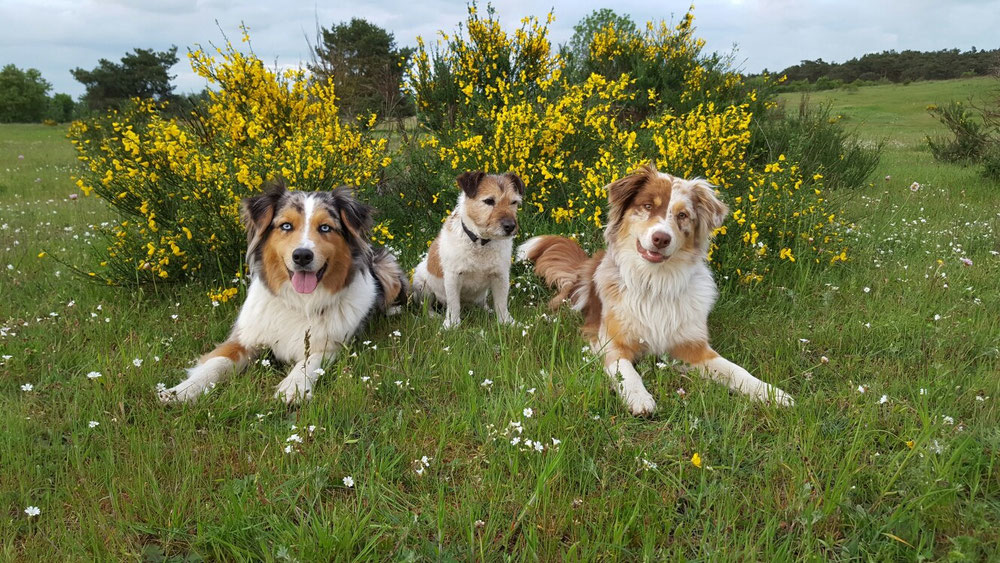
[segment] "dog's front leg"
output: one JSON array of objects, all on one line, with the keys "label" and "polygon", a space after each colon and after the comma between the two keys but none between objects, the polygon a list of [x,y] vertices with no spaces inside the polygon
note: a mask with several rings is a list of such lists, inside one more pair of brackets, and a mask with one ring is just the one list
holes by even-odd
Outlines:
[{"label": "dog's front leg", "polygon": [[747,395],[759,401],[767,402],[772,400],[780,406],[794,406],[794,401],[791,395],[776,387],[764,382],[750,374],[747,370],[721,356],[710,347],[707,342],[685,344],[675,347],[670,353],[675,358],[696,367],[706,376],[718,382],[725,384],[731,389]]},{"label": "dog's front leg", "polygon": [[446,310],[445,319],[443,325],[446,329],[456,326],[460,323],[461,301],[461,278],[460,273],[452,271],[444,271],[444,287],[446,302]]},{"label": "dog's front leg", "polygon": [[513,324],[514,320],[509,313],[508,308],[508,297],[510,284],[509,279],[509,271],[502,271],[492,278],[491,283],[491,291],[493,299],[493,306],[499,321],[504,324]]},{"label": "dog's front leg", "polygon": [[325,359],[332,356],[318,353],[310,354],[307,358],[296,363],[289,372],[285,379],[280,382],[274,397],[280,399],[289,404],[311,400],[313,387],[322,372],[320,371],[321,365]]},{"label": "dog's front leg", "polygon": [[651,414],[654,410],[656,405],[652,396],[645,387],[639,374],[633,365],[632,361],[616,350],[609,350],[605,357],[605,371],[612,381],[615,389],[633,414],[638,416]]},{"label": "dog's front leg", "polygon": [[208,392],[222,379],[232,373],[238,373],[245,368],[249,360],[256,352],[253,348],[246,347],[233,338],[219,345],[211,352],[201,357],[195,366],[187,370],[187,378],[176,386],[160,392],[159,397],[162,402],[189,402]]}]

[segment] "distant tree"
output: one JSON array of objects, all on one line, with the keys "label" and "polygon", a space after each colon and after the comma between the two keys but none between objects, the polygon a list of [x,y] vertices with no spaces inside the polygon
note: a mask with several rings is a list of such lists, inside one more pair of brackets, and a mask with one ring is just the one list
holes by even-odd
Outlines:
[{"label": "distant tree", "polygon": [[74,111],[76,104],[69,94],[61,93],[56,93],[49,101],[49,105],[47,113],[47,118],[60,123],[68,122],[72,120],[74,115]]},{"label": "distant tree", "polygon": [[77,68],[71,71],[74,78],[85,86],[87,91],[83,98],[89,108],[95,110],[102,110],[112,107],[116,107],[132,98],[149,98],[159,101],[167,101],[173,98],[173,87],[170,83],[175,76],[170,75],[168,71],[179,60],[176,54],[177,47],[173,45],[170,49],[161,52],[145,49],[135,49],[121,58],[121,63],[115,63],[101,58],[98,65],[92,70]]},{"label": "distant tree", "polygon": [[615,62],[603,59],[599,60],[592,59],[590,55],[590,45],[595,34],[610,27],[619,35],[625,37],[639,36],[639,32],[635,24],[628,15],[618,15],[613,9],[604,8],[592,12],[579,21],[574,27],[574,33],[569,42],[562,48],[562,53],[566,59],[568,72],[577,79],[585,79],[592,71],[605,76],[616,76],[631,69],[623,68],[610,68]]},{"label": "distant tree", "polygon": [[40,71],[32,68],[23,71],[12,64],[7,64],[0,72],[0,122],[8,123],[13,122],[36,122],[41,121],[48,107],[49,102],[47,94],[51,88],[51,84],[42,78]]},{"label": "distant tree", "polygon": [[404,92],[402,87],[403,73],[414,50],[408,47],[397,47],[392,33],[363,19],[355,18],[348,23],[340,23],[328,29],[321,28],[318,34],[313,61],[308,68],[320,79],[332,78],[343,115],[352,116],[374,113],[382,117],[401,117],[415,114],[413,103]]}]

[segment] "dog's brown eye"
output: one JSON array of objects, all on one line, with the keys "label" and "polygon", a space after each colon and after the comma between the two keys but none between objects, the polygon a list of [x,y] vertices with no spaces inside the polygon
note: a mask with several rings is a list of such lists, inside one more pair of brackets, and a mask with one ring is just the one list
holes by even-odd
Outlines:
[{"label": "dog's brown eye", "polygon": [[490,206],[494,206],[495,204],[495,199],[493,198],[488,198],[482,201],[484,202],[484,203]]},{"label": "dog's brown eye", "polygon": [[644,204],[643,203],[643,208],[648,211],[652,210],[653,207],[652,204],[648,203]]},{"label": "dog's brown eye", "polygon": [[682,220],[687,218],[688,216],[689,215],[685,212],[681,212],[676,215],[676,216],[678,220]]}]

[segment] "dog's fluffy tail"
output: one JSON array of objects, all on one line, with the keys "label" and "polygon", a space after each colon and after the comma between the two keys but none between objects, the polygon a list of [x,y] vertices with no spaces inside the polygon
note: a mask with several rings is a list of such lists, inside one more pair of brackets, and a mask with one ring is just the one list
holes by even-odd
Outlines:
[{"label": "dog's fluffy tail", "polygon": [[406,302],[409,285],[406,276],[393,255],[385,249],[380,249],[375,252],[372,264],[373,273],[382,289],[382,300],[378,303],[378,307],[390,314],[397,312],[400,306]]},{"label": "dog's fluffy tail", "polygon": [[530,238],[517,249],[518,260],[528,260],[534,263],[536,274],[543,278],[547,285],[556,289],[558,293],[549,303],[551,308],[556,308],[565,300],[570,299],[573,303],[574,308],[579,308],[583,304],[575,302],[586,297],[576,290],[578,287],[589,288],[589,280],[581,280],[581,273],[585,272],[590,258],[584,250],[574,241],[564,237],[552,235],[544,235]]}]

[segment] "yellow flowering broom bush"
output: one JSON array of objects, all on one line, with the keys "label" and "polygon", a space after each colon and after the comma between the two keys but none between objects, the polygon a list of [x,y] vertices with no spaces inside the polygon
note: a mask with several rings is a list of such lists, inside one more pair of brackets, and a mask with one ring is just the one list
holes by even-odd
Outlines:
[{"label": "yellow flowering broom bush", "polygon": [[[391,155],[385,139],[373,136],[375,117],[347,123],[339,117],[332,84],[309,78],[302,70],[269,70],[252,52],[242,53],[229,43],[211,55],[200,49],[188,53],[193,70],[210,83],[208,98],[186,119],[169,118],[151,101],[139,100],[117,112],[71,126],[70,134],[83,166],[77,182],[83,192],[98,194],[122,214],[108,232],[109,243],[93,276],[115,283],[202,278],[224,282],[240,275],[244,237],[238,219],[238,200],[259,190],[263,181],[280,173],[299,189],[325,189],[345,183],[361,188],[361,196],[380,210],[372,240],[394,246],[410,264],[426,249],[456,198],[455,176],[468,169],[518,172],[528,187],[522,222],[527,233],[564,232],[598,241],[605,219],[607,184],[650,160],[663,171],[684,177],[703,176],[717,186],[733,215],[717,233],[711,258],[726,278],[754,282],[780,267],[798,263],[833,264],[847,259],[840,220],[824,196],[825,159],[806,161],[775,151],[758,137],[764,115],[775,115],[766,80],[747,83],[716,55],[704,55],[689,12],[675,26],[650,21],[642,31],[607,24],[590,35],[587,62],[569,73],[567,60],[553,48],[548,35],[551,12],[544,21],[528,16],[512,34],[505,31],[491,6],[481,15],[473,2],[456,34],[442,33],[432,46],[420,40],[405,82],[416,103],[420,125]],[[235,294],[231,286],[210,294],[222,302]],[[843,145],[839,137],[829,137],[830,155]]]},{"label": "yellow flowering broom bush", "polygon": [[[466,22],[454,36],[443,33],[432,49],[420,41],[409,81],[425,126],[407,150],[407,177],[399,179],[398,195],[380,201],[383,212],[424,249],[434,232],[424,226],[428,216],[441,220],[456,195],[453,178],[463,170],[516,171],[528,186],[524,213],[532,233],[555,231],[599,235],[607,203],[604,186],[644,163],[653,160],[662,171],[685,177],[701,176],[716,184],[732,211],[732,218],[718,231],[712,259],[736,279],[754,282],[779,265],[803,260],[827,264],[847,258],[838,221],[823,194],[822,174],[802,169],[781,155],[772,162],[755,163],[748,151],[752,141],[754,112],[763,106],[757,91],[745,85],[739,75],[720,69],[718,57],[701,58],[702,41],[693,37],[693,16],[689,13],[675,27],[650,22],[643,34],[624,35],[610,25],[594,34],[590,47],[594,58],[636,57],[683,86],[680,92],[669,92],[669,79],[653,87],[626,73],[608,77],[595,71],[582,81],[572,82],[564,71],[566,62],[550,48],[547,25],[528,17],[514,34],[504,34],[492,8],[482,18],[472,4]],[[407,186],[407,178],[419,177],[424,186]]]},{"label": "yellow flowering broom bush", "polygon": [[[187,119],[168,118],[153,101],[141,100],[97,118],[72,124],[69,135],[83,164],[76,183],[85,194],[95,193],[120,212],[121,219],[107,231],[109,242],[100,261],[102,268],[90,274],[115,284],[200,278],[224,280],[240,276],[245,239],[239,220],[239,201],[260,190],[263,181],[281,174],[296,189],[327,189],[344,183],[364,188],[376,185],[390,160],[385,139],[371,137],[367,132],[374,119],[352,124],[340,120],[332,83],[313,81],[300,69],[280,71],[269,68],[251,52],[243,54],[228,42],[213,55],[198,48],[187,55],[193,70],[210,84],[207,101]],[[235,293],[232,289],[215,292],[214,297],[224,301]]]}]

